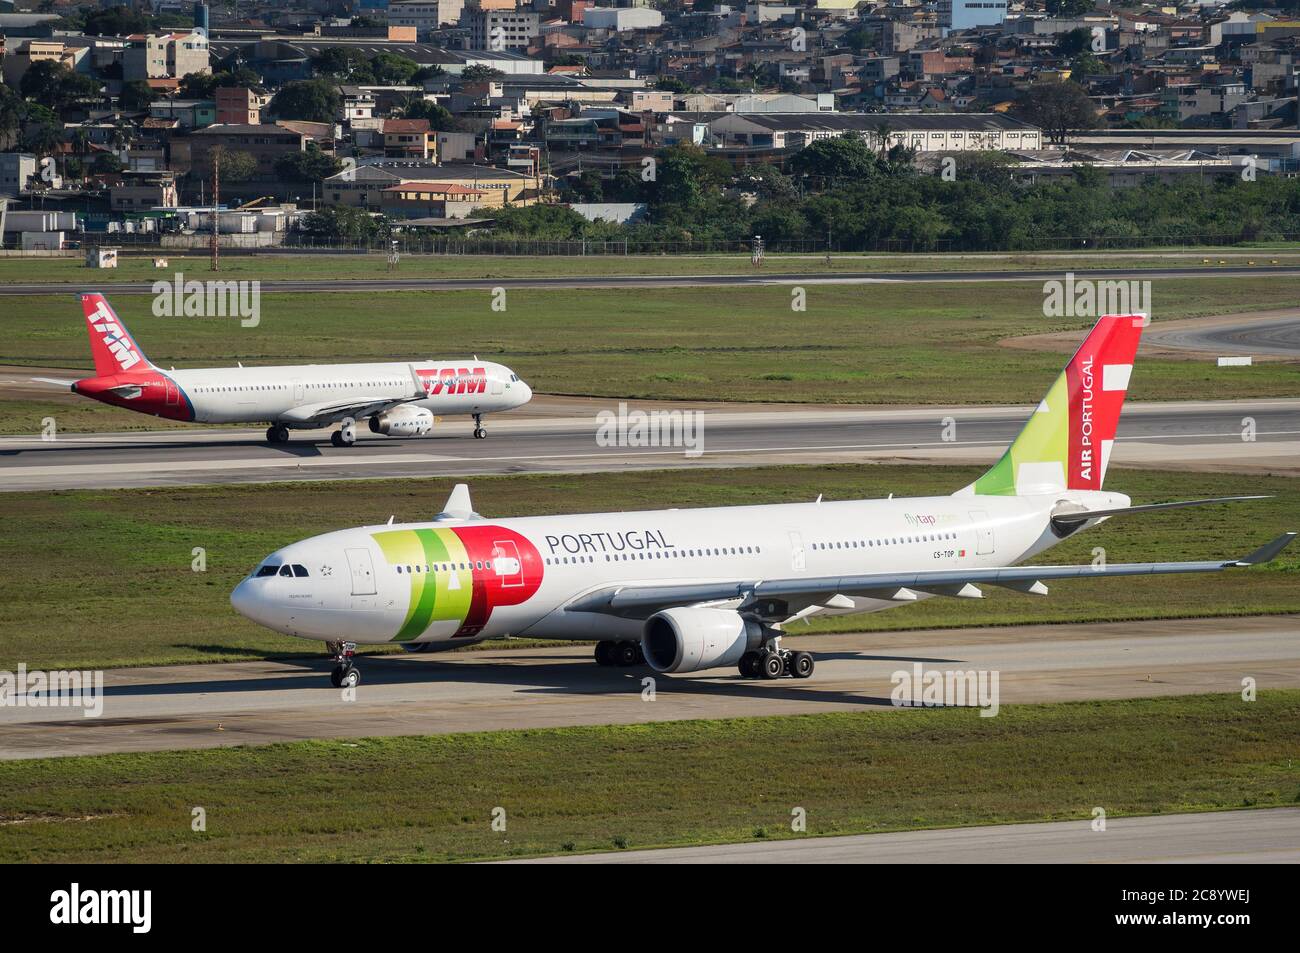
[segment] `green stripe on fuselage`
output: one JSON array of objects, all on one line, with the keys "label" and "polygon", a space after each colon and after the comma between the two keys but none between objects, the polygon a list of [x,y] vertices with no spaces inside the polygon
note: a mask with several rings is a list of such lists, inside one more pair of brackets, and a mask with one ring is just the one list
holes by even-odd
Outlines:
[{"label": "green stripe on fuselage", "polygon": [[[472,594],[472,571],[458,568],[463,564],[468,566],[468,555],[462,543],[451,530],[422,529],[418,530],[396,530],[375,534],[374,538],[391,564],[406,566],[419,566],[420,572],[407,573],[410,592],[406,617],[392,641],[405,642],[417,639],[436,621],[452,620],[460,624],[467,616]],[[435,567],[449,564],[456,566],[450,571],[437,571]]]}]

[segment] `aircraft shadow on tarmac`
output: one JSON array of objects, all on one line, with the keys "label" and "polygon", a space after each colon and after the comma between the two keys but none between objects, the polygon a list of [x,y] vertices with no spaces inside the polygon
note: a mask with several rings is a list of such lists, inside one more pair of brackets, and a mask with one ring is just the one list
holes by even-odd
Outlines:
[{"label": "aircraft shadow on tarmac", "polygon": [[[327,434],[318,438],[292,438],[287,444],[270,444],[265,439],[254,438],[225,441],[205,441],[189,439],[179,439],[171,441],[154,441],[99,443],[88,445],[73,443],[80,435],[68,435],[67,442],[61,443],[57,440],[21,448],[0,450],[0,458],[14,458],[29,454],[64,453],[155,453],[161,451],[210,450],[227,448],[258,449],[290,456],[321,456],[323,447],[331,447],[331,437]],[[469,441],[467,445],[473,447],[482,446],[481,442],[472,441],[472,433],[444,432],[415,437],[360,438],[355,446],[339,452],[354,452],[358,449],[376,449],[417,446],[434,441]],[[561,435],[589,436],[588,431],[575,431]]]},{"label": "aircraft shadow on tarmac", "polygon": [[[889,699],[848,691],[818,690],[813,683],[784,679],[770,681],[741,678],[729,669],[718,669],[713,676],[678,677],[655,673],[647,667],[603,668],[596,665],[585,651],[539,663],[528,657],[455,663],[393,656],[361,657],[358,662],[363,672],[363,686],[426,684],[433,694],[440,685],[465,683],[513,686],[521,694],[585,696],[640,694],[642,677],[654,676],[658,693],[702,696],[743,697],[875,706],[889,703]],[[105,699],[171,695],[285,691],[338,692],[327,683],[328,661],[302,662],[300,671],[248,678],[225,678],[188,682],[105,686]],[[961,664],[961,660],[906,656],[866,655],[858,652],[818,653],[819,661],[893,661],[905,666],[914,663],[942,663]]]}]

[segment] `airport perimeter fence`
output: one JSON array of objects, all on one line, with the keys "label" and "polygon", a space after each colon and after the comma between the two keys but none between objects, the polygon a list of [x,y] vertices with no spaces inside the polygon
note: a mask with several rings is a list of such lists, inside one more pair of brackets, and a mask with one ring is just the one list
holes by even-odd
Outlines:
[{"label": "airport perimeter fence", "polygon": [[[401,255],[559,257],[690,256],[753,256],[754,241],[561,240],[483,236],[433,236],[406,231],[364,241],[321,237],[291,231],[281,243],[240,248],[223,236],[221,254],[316,253],[391,254],[394,250]],[[930,241],[885,240],[864,242],[809,240],[763,242],[764,256],[807,256],[909,253],[944,254],[1067,252],[1108,252],[1142,249],[1179,249],[1192,252],[1199,248],[1230,247],[1267,252],[1267,246],[1300,242],[1300,233],[1274,233],[1244,243],[1240,235],[1138,235],[1103,237],[1056,236],[997,243],[977,243],[955,239]],[[121,247],[128,253],[204,254],[208,245],[195,243],[189,248],[160,243],[160,235],[126,234],[101,235],[88,232],[77,235],[81,247],[100,245]]]},{"label": "airport perimeter fence", "polygon": [[[630,240],[597,241],[512,238],[484,236],[445,237],[402,233],[366,242],[324,239],[293,233],[285,243],[284,249],[385,252],[455,256],[632,256],[753,255],[754,241],[652,241]],[[1111,251],[1147,248],[1193,248],[1235,246],[1249,248],[1256,243],[1243,243],[1240,235],[1146,235],[1104,238],[1064,236],[995,244],[945,240],[929,242],[886,240],[867,242],[846,242],[810,240],[762,242],[764,255],[823,255],[828,254],[947,253],[1081,251]],[[1300,242],[1300,233],[1280,233],[1266,237],[1269,243]]]}]

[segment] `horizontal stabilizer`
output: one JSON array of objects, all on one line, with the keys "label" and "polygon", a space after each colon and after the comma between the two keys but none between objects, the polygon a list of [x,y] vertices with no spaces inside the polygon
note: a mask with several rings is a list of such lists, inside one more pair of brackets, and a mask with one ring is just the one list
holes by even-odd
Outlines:
[{"label": "horizontal stabilizer", "polygon": [[1053,514],[1052,520],[1058,527],[1081,523],[1095,519],[1128,514],[1181,508],[1212,504],[1268,499],[1273,497],[1265,495],[1253,495],[1170,502],[1105,509],[1083,510]]},{"label": "horizontal stabilizer", "polygon": [[1276,558],[1295,538],[1297,534],[1293,532],[1283,534],[1272,541],[1233,563],[1234,566],[1241,567],[1267,563]]},{"label": "horizontal stabilizer", "polygon": [[70,379],[62,379],[42,377],[35,377],[30,379],[32,381],[71,388],[77,381]]}]

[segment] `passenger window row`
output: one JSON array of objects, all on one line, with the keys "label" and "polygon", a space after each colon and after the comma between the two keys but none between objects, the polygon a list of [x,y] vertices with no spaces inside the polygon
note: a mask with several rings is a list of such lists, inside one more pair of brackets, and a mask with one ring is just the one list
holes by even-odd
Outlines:
[{"label": "passenger window row", "polygon": [[[605,562],[712,557],[730,555],[753,555],[761,553],[761,546],[734,546],[730,547],[693,548],[669,550],[639,551],[635,553],[625,553],[604,554]],[[595,561],[595,557],[587,555],[551,557],[543,559],[546,565],[590,563]]]},{"label": "passenger window row", "polygon": [[852,549],[882,547],[896,545],[953,540],[957,539],[957,533],[939,533],[912,536],[829,542],[814,543],[812,548],[815,550]]}]

